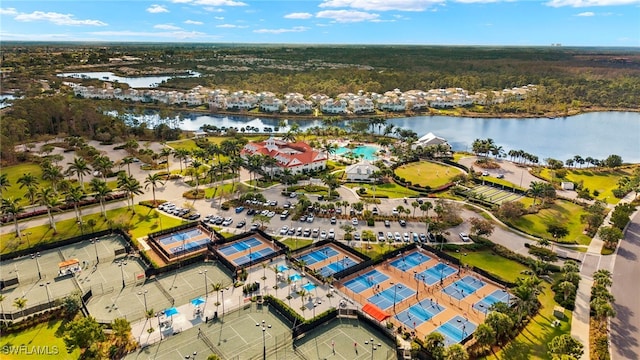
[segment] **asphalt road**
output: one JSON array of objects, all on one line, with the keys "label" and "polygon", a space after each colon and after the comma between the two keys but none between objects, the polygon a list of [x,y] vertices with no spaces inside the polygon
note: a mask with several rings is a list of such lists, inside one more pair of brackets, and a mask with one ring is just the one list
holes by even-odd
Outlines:
[{"label": "asphalt road", "polygon": [[638,212],[632,220],[627,229],[624,240],[621,241],[617,252],[613,276],[613,284],[611,289],[615,299],[614,307],[617,315],[610,322],[610,333],[612,360],[634,360],[640,358],[640,291],[638,277],[640,273],[640,263],[637,256],[640,252],[640,212]]}]

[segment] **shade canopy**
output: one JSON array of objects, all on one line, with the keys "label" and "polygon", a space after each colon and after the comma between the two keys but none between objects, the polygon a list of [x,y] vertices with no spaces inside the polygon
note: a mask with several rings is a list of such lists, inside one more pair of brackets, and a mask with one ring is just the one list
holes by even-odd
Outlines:
[{"label": "shade canopy", "polygon": [[201,298],[196,298],[191,301],[191,303],[192,305],[197,306],[201,305],[201,304],[205,303],[205,300]]},{"label": "shade canopy", "polygon": [[172,307],[165,310],[165,315],[167,316],[171,316],[179,314],[178,310],[174,307]]}]

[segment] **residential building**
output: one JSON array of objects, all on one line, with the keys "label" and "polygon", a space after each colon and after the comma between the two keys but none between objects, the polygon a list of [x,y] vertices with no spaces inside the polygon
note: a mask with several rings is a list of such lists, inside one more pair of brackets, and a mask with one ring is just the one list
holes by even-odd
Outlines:
[{"label": "residential building", "polygon": [[350,166],[346,167],[345,172],[346,180],[352,182],[370,182],[374,180],[370,177],[373,173],[381,170],[366,160],[360,162]]},{"label": "residential building", "polygon": [[321,170],[326,168],[327,158],[325,154],[315,149],[303,142],[289,142],[271,137],[265,141],[259,142],[251,142],[245,145],[241,152],[241,156],[245,158],[249,155],[264,155],[276,159],[276,167],[263,169],[268,172],[277,173],[284,169],[288,169],[293,173],[302,173],[310,171]]}]

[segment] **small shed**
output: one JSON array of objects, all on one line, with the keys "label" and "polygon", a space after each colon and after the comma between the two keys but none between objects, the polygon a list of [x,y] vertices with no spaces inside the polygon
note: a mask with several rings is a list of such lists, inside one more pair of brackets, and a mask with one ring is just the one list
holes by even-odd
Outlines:
[{"label": "small shed", "polygon": [[572,182],[561,182],[561,188],[564,190],[574,190],[574,183]]},{"label": "small shed", "polygon": [[555,317],[559,319],[563,319],[565,318],[564,311],[565,310],[563,307],[559,306],[555,306],[554,309],[553,313]]}]

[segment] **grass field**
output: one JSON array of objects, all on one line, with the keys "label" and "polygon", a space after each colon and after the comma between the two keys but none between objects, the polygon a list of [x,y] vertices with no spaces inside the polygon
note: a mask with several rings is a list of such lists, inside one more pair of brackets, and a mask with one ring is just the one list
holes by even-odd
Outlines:
[{"label": "grass field", "polygon": [[287,238],[286,240],[282,241],[281,242],[289,247],[292,251],[304,247],[313,243],[313,240],[309,239],[297,239]]},{"label": "grass field", "polygon": [[403,165],[395,169],[395,174],[414,184],[422,186],[429,186],[432,188],[436,188],[450,182],[452,178],[461,173],[458,169],[453,167],[425,161],[420,161]]},{"label": "grass field", "polygon": [[[504,348],[485,358],[490,360],[509,359],[521,360],[528,359],[551,359],[547,352],[547,344],[556,336],[570,333],[572,311],[564,310],[566,319],[561,321],[561,325],[553,328],[550,324],[556,319],[553,315],[553,308],[558,305],[554,300],[552,291],[549,283],[543,282],[543,293],[538,297],[542,305],[539,314],[534,317],[520,334]],[[491,253],[485,250],[481,251],[466,252],[462,250],[458,253],[454,252],[447,252],[451,255],[461,259],[463,263],[481,268],[505,280],[513,282],[521,276],[521,271],[527,269],[524,265]]]},{"label": "grass field", "polygon": [[249,188],[245,185],[237,182],[234,184],[230,183],[226,183],[218,186],[213,186],[205,189],[205,198],[213,198],[215,193],[215,198],[219,198],[221,196],[229,196],[239,189],[243,189],[242,192]]},{"label": "grass field", "polygon": [[559,223],[567,227],[569,234],[559,242],[573,243],[574,242],[581,245],[588,245],[592,239],[582,233],[586,225],[580,222],[580,216],[586,213],[584,209],[580,206],[570,202],[562,200],[557,200],[547,209],[542,209],[536,214],[525,215],[512,222],[513,226],[525,232],[535,236],[549,239],[553,238],[546,230],[549,224]]},{"label": "grass field", "polygon": [[[63,339],[59,337],[56,337],[56,333],[62,324],[62,320],[52,320],[48,322],[40,324],[36,326],[15,334],[3,335],[0,339],[0,349],[3,349],[0,357],[4,360],[24,360],[41,358],[60,359],[78,359],[80,355],[80,350],[76,350],[71,353],[67,353]],[[37,354],[38,350],[46,352],[43,354]]]},{"label": "grass field", "polygon": [[[616,204],[620,200],[614,196],[612,192],[615,189],[620,178],[626,175],[630,175],[631,171],[621,170],[610,170],[596,171],[588,169],[577,169],[573,170],[568,170],[564,179],[576,183],[583,182],[583,188],[587,188],[591,191],[591,195],[595,189],[600,193],[596,198],[611,204]],[[544,168],[540,173],[541,177],[551,181],[553,175],[552,170]]]},{"label": "grass field", "polygon": [[363,184],[349,183],[345,186],[356,189],[361,188],[366,188],[369,195],[373,196],[374,192],[371,186],[375,186],[375,195],[378,197],[382,196],[386,196],[389,198],[399,198],[419,196],[418,192],[401,186],[395,183],[389,183],[373,185],[369,184]]},{"label": "grass field", "polygon": [[[85,229],[80,229],[74,218],[55,222],[58,232],[55,234],[48,224],[26,229],[23,233],[30,232],[29,239],[29,244],[27,244],[26,235],[23,235],[22,242],[16,238],[14,232],[0,236],[0,253],[3,254],[32,246],[41,243],[47,243],[82,235],[83,232],[91,232],[105,230],[109,228],[107,221],[100,214],[84,215],[83,220],[85,224]],[[158,231],[162,228],[167,228],[176,226],[182,224],[184,220],[164,215],[158,211],[139,205],[135,205],[135,215],[125,207],[107,211],[107,219],[112,220],[116,224],[127,224],[126,226],[131,229],[130,233],[133,239],[148,235],[148,233]],[[95,227],[90,228],[86,225],[89,219],[94,219],[96,223]]]},{"label": "grass field", "polygon": [[20,184],[16,181],[23,175],[29,173],[38,179],[40,187],[50,186],[50,182],[41,179],[42,173],[40,166],[34,163],[27,163],[18,165],[3,167],[2,169],[2,173],[7,175],[10,185],[7,189],[3,191],[2,198],[23,198],[19,203],[23,206],[28,206],[29,202],[26,196],[27,190],[26,186],[20,189]]},{"label": "grass field", "polygon": [[[184,140],[179,140],[167,143],[171,147],[174,149],[186,149],[191,151],[199,148],[193,139],[186,139]],[[205,138],[210,142],[214,144],[219,144],[226,140],[231,139],[231,137],[221,136],[212,136]],[[249,141],[259,141],[267,139],[269,137],[266,135],[244,135],[243,137]]]}]

